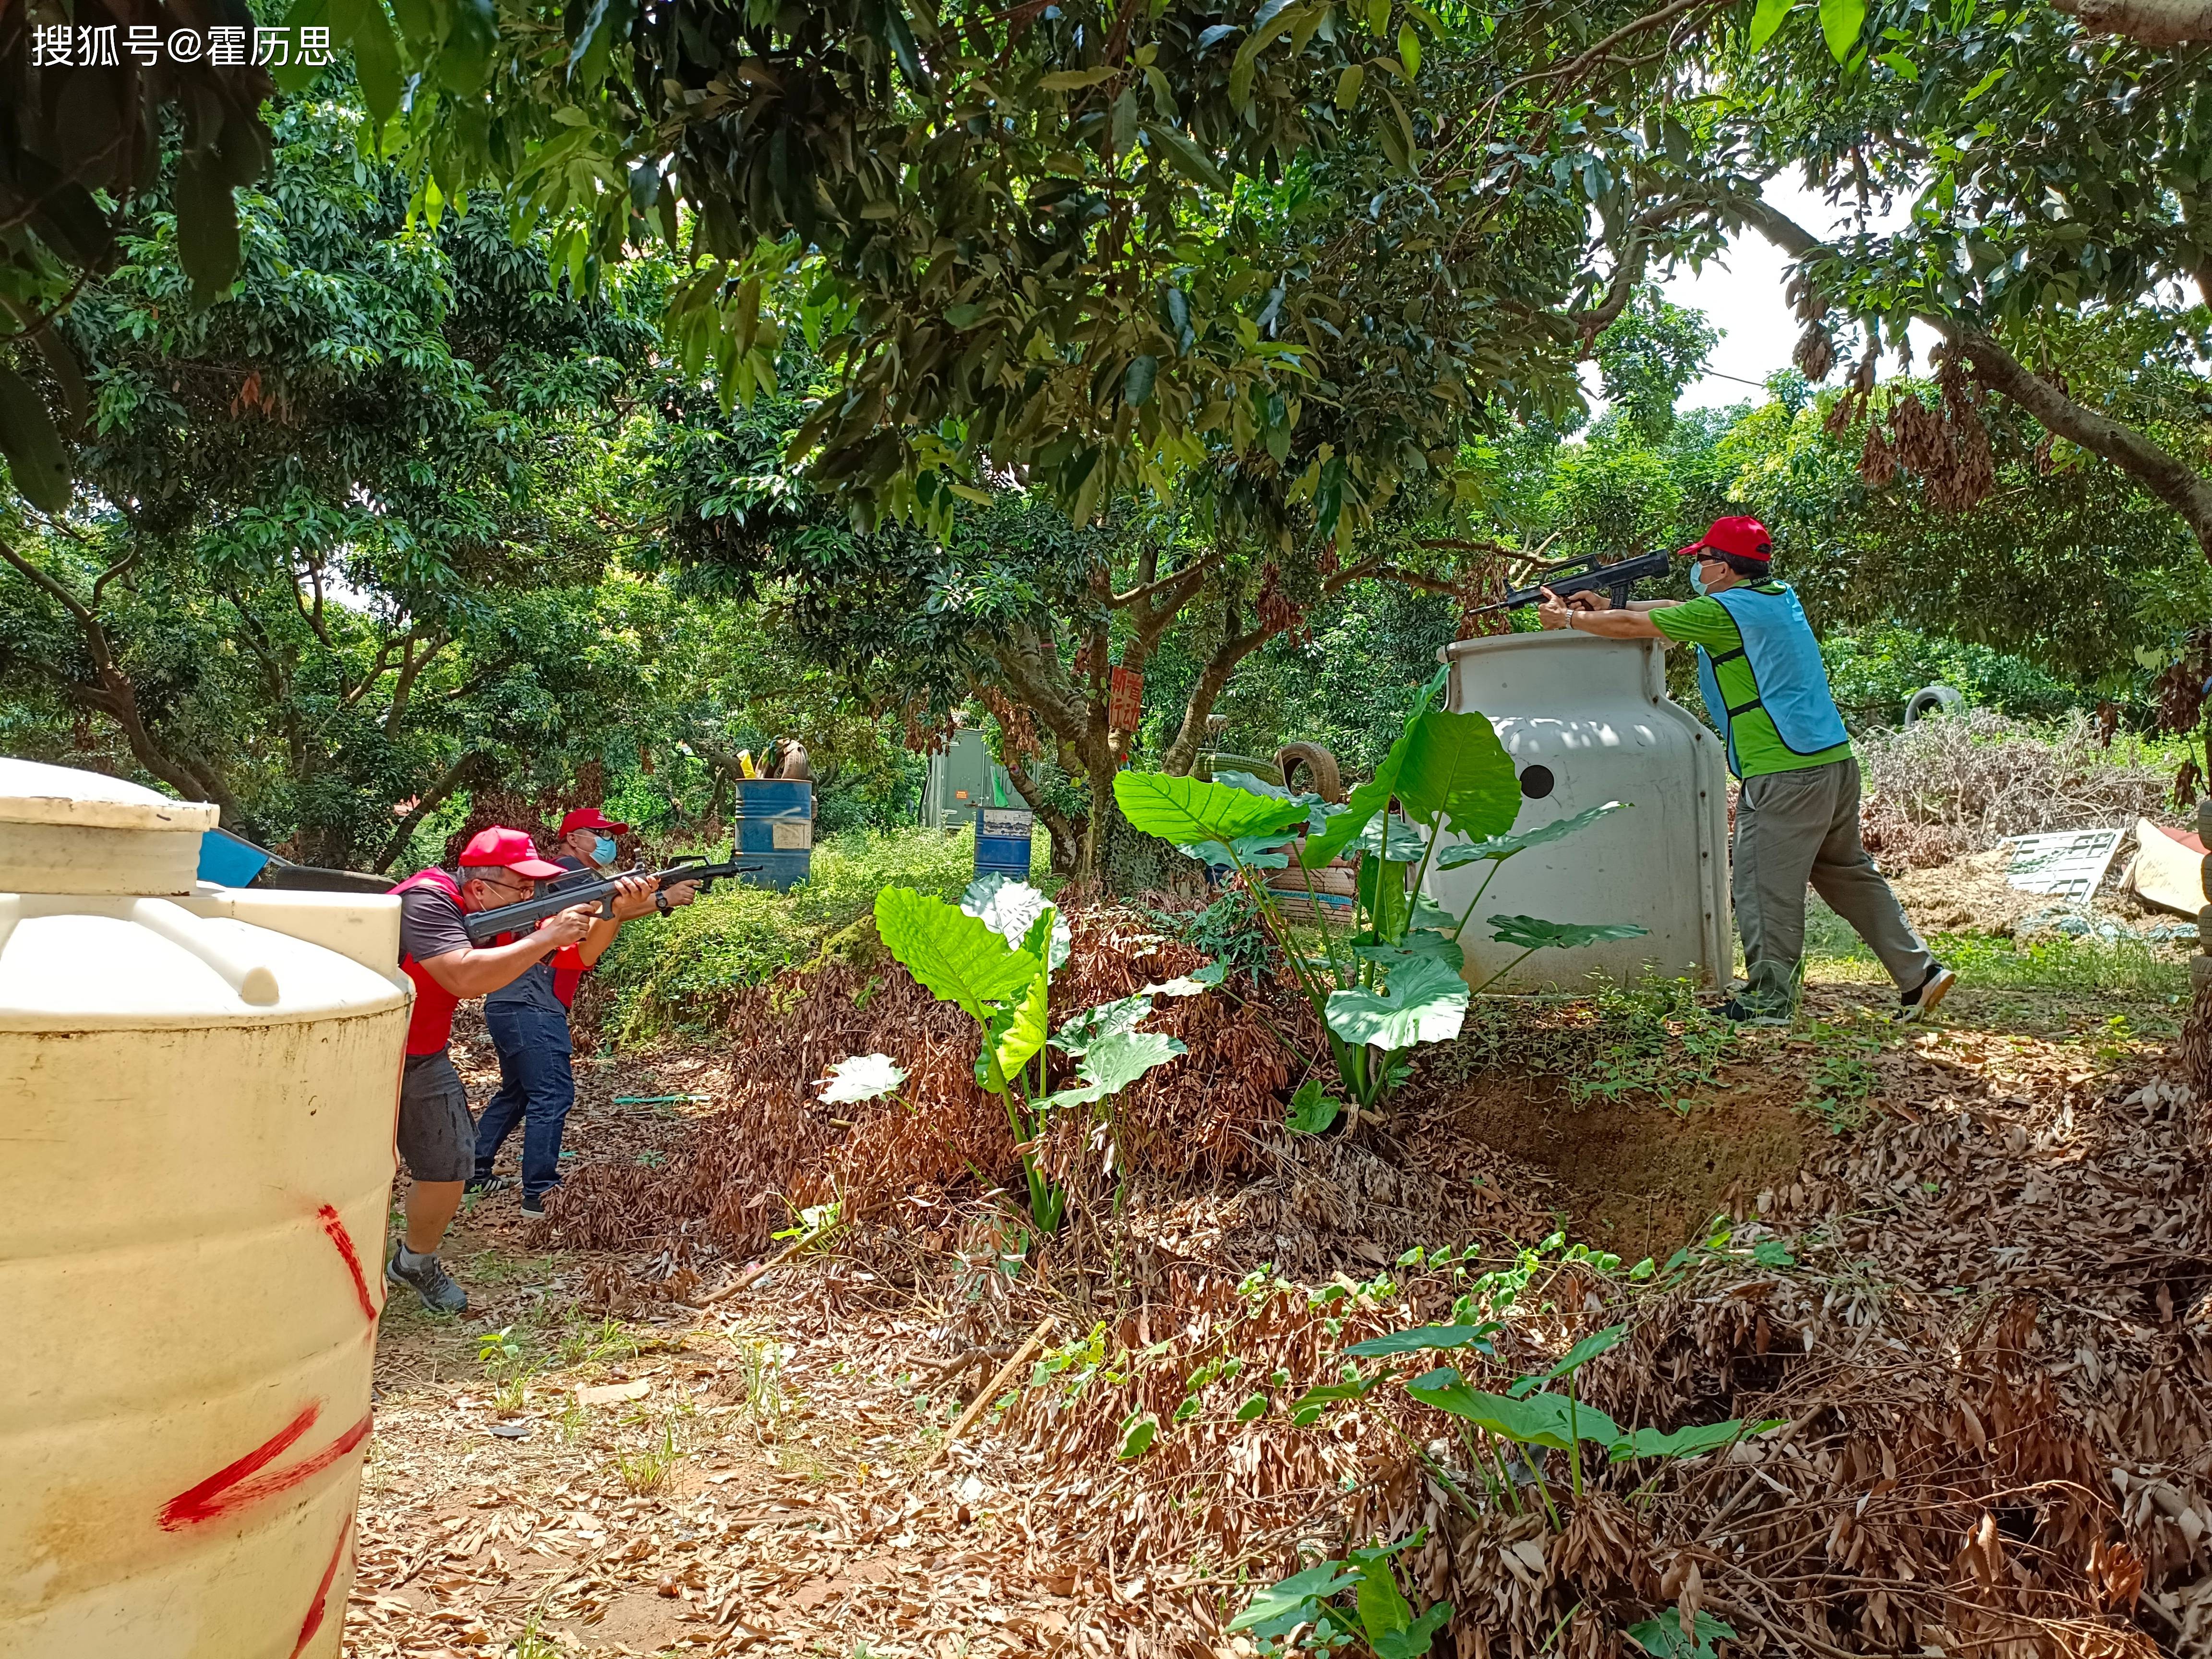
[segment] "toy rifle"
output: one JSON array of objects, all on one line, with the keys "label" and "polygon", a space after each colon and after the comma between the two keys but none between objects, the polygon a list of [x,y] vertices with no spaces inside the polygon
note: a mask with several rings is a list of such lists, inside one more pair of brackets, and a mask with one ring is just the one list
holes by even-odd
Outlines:
[{"label": "toy rifle", "polygon": [[[605,876],[584,871],[544,882],[541,891],[531,900],[464,915],[465,926],[471,945],[484,947],[503,933],[523,933],[546,919],[572,907],[604,902],[615,892],[618,880],[645,872],[632,871]],[[759,864],[727,861],[708,864],[702,855],[687,855],[668,868],[651,873],[656,891],[685,883],[706,884],[763,868]]]},{"label": "toy rifle", "polygon": [[1668,575],[1672,555],[1658,550],[1608,564],[1599,562],[1603,555],[1593,554],[1560,562],[1546,568],[1542,579],[1534,585],[1510,591],[1503,600],[1474,609],[1469,615],[1518,608],[1540,602],[1547,586],[1561,599],[1577,592],[1607,589],[1611,605],[1617,608],[1626,604],[1631,586],[1638,580]]}]

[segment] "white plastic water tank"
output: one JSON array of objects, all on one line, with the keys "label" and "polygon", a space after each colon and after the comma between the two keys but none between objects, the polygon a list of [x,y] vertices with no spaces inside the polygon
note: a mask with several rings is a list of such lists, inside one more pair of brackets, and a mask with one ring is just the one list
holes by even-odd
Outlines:
[{"label": "white plastic water tank", "polygon": [[18,1659],[335,1659],[352,1571],[352,1520],[365,1444],[408,991],[396,971],[398,901],[386,897],[212,889],[194,881],[201,837],[217,811],[91,773],[0,758],[0,1656]]},{"label": "white plastic water tank", "polygon": [[[1644,937],[1575,950],[1536,951],[1492,989],[1572,988],[1596,972],[1626,982],[1646,972],[1725,986],[1734,966],[1728,866],[1725,759],[1712,732],[1666,695],[1664,647],[1656,641],[1607,641],[1574,631],[1558,630],[1452,642],[1438,653],[1450,668],[1446,707],[1489,715],[1521,778],[1524,802],[1515,828],[1522,830],[1614,800],[1630,804],[1582,831],[1514,855],[1499,868],[1463,935],[1469,983],[1479,985],[1518,952],[1491,941],[1486,916],[1522,914],[1558,922],[1633,922],[1649,930]],[[1430,895],[1455,915],[1467,908],[1489,866],[1479,863],[1429,875]]]}]

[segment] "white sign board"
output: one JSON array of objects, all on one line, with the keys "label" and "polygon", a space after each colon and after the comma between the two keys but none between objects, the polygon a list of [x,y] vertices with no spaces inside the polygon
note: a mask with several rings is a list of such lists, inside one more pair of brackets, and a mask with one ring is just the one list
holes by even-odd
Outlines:
[{"label": "white sign board", "polygon": [[2010,851],[2007,882],[2014,890],[2087,901],[2100,885],[2124,835],[2121,829],[2082,830],[2012,837],[2005,843]]}]

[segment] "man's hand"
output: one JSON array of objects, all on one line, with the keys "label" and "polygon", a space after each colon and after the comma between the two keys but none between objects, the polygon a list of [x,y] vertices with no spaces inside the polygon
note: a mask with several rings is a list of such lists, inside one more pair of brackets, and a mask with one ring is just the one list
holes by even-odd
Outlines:
[{"label": "man's hand", "polygon": [[1612,609],[1609,595],[1601,590],[1585,589],[1567,596],[1566,604],[1571,608],[1594,611],[1601,611]]},{"label": "man's hand", "polygon": [[654,910],[655,882],[652,875],[635,872],[617,878],[609,908],[610,919],[618,922],[635,918]]},{"label": "man's hand", "polygon": [[670,908],[690,905],[697,895],[699,884],[696,882],[680,882],[662,890]]},{"label": "man's hand", "polygon": [[560,911],[543,923],[536,937],[537,942],[556,949],[580,943],[599,919],[595,904],[581,904]]},{"label": "man's hand", "polygon": [[1568,604],[1547,586],[1540,588],[1540,600],[1537,612],[1540,628],[1553,630],[1568,628]]}]

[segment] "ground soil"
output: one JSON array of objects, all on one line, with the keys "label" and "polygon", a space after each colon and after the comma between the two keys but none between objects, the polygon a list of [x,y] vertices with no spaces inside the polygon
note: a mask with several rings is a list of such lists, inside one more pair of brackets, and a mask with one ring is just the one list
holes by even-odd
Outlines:
[{"label": "ground soil", "polygon": [[[345,1652],[354,1659],[747,1653],[905,1659],[1246,1651],[1227,1638],[1156,1646],[1170,1595],[1266,1569],[1267,1555],[1194,1569],[1186,1545],[1172,1559],[1083,1552],[1085,1504],[1118,1485],[1109,1447],[1099,1474],[1049,1489],[1032,1456],[946,1431],[966,1402],[1022,1383],[1037,1308],[972,1232],[953,1252],[953,1276],[888,1272],[880,1260],[823,1252],[721,1297],[744,1264],[684,1239],[623,1252],[579,1252],[495,1195],[463,1213],[445,1254],[473,1303],[464,1320],[432,1318],[408,1298],[386,1306]],[[1887,1297],[1893,1312],[1929,1295],[1875,1257],[1952,1201],[1959,1158],[1919,1140],[1924,1124],[2054,1153],[2019,1197],[1944,1223],[1974,1238],[1999,1215],[2024,1238],[2030,1199],[2091,1258],[2141,1266],[2143,1229],[2167,1229],[2152,1198],[2094,1225],[2064,1184],[2094,1176],[2068,1127],[2153,1070],[2173,1011],[2051,994],[1960,993],[1945,1030],[1882,1048],[1869,1074],[1862,1132],[1808,1110],[1817,1046],[1790,1033],[1766,1033],[1681,1111],[1634,1098],[1572,1107],[1559,1078],[1491,1074],[1472,1080],[1411,1143],[1352,1146],[1143,1221],[1176,1252],[1240,1270],[1267,1254],[1310,1284],[1366,1279],[1412,1241],[1529,1237],[1562,1218],[1573,1237],[1632,1261],[1695,1239],[1716,1213],[1782,1217],[1814,1189],[1813,1165],[1843,1169],[1863,1131],[1895,1217],[1832,1271],[1830,1295]],[[655,1168],[730,1091],[727,1053],[683,1046],[585,1061],[568,1143],[583,1162]],[[2194,1280],[2146,1293],[2148,1313],[2090,1311],[2118,1329],[2136,1318],[2172,1329]],[[1814,1011],[1835,1018],[1882,998],[1879,987],[1813,986]],[[480,1031],[464,1029],[463,1069],[479,1103],[495,1082]],[[2169,1598],[2166,1624],[2212,1623],[2212,1597]],[[1091,1317],[1060,1294],[1059,1342]],[[1158,1336],[1140,1310],[1124,1340]],[[708,1097],[617,1106],[616,1097]],[[2130,1035],[2112,1036],[2113,1012],[2131,1012]],[[2070,1308],[2103,1291],[2066,1289]]]}]

